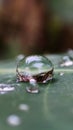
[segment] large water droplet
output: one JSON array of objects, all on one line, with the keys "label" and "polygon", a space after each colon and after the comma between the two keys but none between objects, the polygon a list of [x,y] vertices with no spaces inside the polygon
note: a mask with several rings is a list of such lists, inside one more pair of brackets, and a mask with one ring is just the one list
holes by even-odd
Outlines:
[{"label": "large water droplet", "polygon": [[21,124],[21,119],[16,115],[10,115],[7,119],[7,123],[12,126],[17,126]]},{"label": "large water droplet", "polygon": [[0,84],[0,94],[6,94],[4,93],[10,92],[15,90],[14,86],[10,84],[2,84],[4,83]]},{"label": "large water droplet", "polygon": [[42,56],[34,55],[35,56],[30,56],[26,57],[17,64],[16,73],[17,71],[17,81],[21,81],[25,82],[30,81],[31,78],[36,80],[38,82],[44,83],[52,79],[53,77],[53,66],[50,60],[49,61],[46,57]]}]

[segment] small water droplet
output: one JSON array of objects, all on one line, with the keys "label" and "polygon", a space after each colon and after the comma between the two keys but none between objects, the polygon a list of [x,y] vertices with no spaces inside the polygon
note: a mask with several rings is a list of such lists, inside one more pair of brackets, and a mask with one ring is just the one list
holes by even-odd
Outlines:
[{"label": "small water droplet", "polygon": [[72,60],[73,60],[73,50],[71,49],[69,49],[67,53]]},{"label": "small water droplet", "polygon": [[65,56],[62,58],[62,62],[60,64],[61,67],[65,67],[64,66],[66,67],[71,66],[73,65],[73,61],[68,57],[70,56]]},{"label": "small water droplet", "polygon": [[60,76],[63,76],[65,74],[62,72],[61,71]]},{"label": "small water droplet", "polygon": [[30,79],[30,86],[28,87],[26,87],[26,91],[30,93],[39,93],[39,90],[38,85],[35,79]]},{"label": "small water droplet", "polygon": [[26,104],[20,104],[19,107],[20,110],[24,111],[28,111],[29,110],[29,106]]},{"label": "small water droplet", "polygon": [[69,55],[68,57],[67,55],[63,57],[63,60],[66,61],[70,60]]},{"label": "small water droplet", "polygon": [[7,119],[7,123],[12,126],[19,126],[21,123],[21,119],[16,115],[10,115]]},{"label": "small water droplet", "polygon": [[21,81],[25,82],[29,82],[31,78],[36,80],[38,82],[45,83],[53,78],[53,66],[51,61],[45,57],[43,56],[33,55],[35,56],[30,56],[26,57],[22,60],[20,60],[20,61],[17,65],[16,71],[17,75],[17,81],[23,82]]},{"label": "small water droplet", "polygon": [[14,91],[16,89],[12,86],[14,85],[8,84],[2,84],[4,83],[0,84],[0,94],[4,94],[8,92]]},{"label": "small water droplet", "polygon": [[24,56],[25,55],[21,54],[17,56],[16,59],[18,61],[22,60],[24,57]]},{"label": "small water droplet", "polygon": [[68,66],[72,66],[73,64],[73,62],[71,61],[67,61],[65,62],[60,65],[61,67]]}]

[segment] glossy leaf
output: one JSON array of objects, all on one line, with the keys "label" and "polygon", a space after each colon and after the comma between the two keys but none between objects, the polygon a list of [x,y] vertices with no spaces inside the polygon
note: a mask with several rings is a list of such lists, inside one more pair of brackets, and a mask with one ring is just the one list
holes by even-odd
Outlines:
[{"label": "glossy leaf", "polygon": [[[30,94],[26,92],[26,86],[29,86],[29,83],[16,83],[16,74],[15,70],[16,66],[14,59],[13,61],[1,61],[0,64],[0,83],[10,84],[14,85],[15,89],[15,90],[4,94],[0,94],[0,130],[42,130],[72,130],[73,128],[73,66],[65,67],[60,67],[59,64],[61,60],[62,56],[63,55],[47,55],[48,58],[53,62],[54,66],[54,77],[52,81],[51,81],[46,84],[39,84],[40,93],[38,94]],[[20,124],[18,125],[13,125],[9,124],[8,120],[11,115],[16,115],[20,120]],[[62,71],[63,75],[59,75]],[[19,107],[21,106],[27,106],[25,107]]]}]

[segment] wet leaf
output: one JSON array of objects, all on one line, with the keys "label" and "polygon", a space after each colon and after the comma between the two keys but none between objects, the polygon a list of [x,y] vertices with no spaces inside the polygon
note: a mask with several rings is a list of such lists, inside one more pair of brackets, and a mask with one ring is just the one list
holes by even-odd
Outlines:
[{"label": "wet leaf", "polygon": [[[61,130],[72,130],[73,128],[73,66],[64,67],[60,67],[59,63],[60,63],[61,60],[63,55],[47,55],[48,58],[53,62],[54,66],[54,76],[53,80],[45,84],[39,84],[40,92],[41,93],[35,94],[30,94],[26,92],[26,87],[29,87],[29,83],[16,83],[16,74],[15,70],[16,65],[14,60],[12,61],[1,61],[0,64],[0,83],[3,84],[10,84],[15,88],[14,91],[8,91],[7,93],[1,94],[0,95],[0,130],[13,130],[11,129],[18,130]],[[64,73],[64,75],[59,75],[62,73]]]}]

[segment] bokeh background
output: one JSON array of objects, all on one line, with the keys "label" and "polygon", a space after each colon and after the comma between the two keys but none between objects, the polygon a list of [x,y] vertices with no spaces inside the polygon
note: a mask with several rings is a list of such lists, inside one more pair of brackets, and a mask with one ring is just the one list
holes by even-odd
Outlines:
[{"label": "bokeh background", "polygon": [[24,55],[37,54],[56,53],[61,53],[66,51],[69,49],[73,49],[73,0],[0,0],[0,58],[10,58],[15,56],[21,53],[26,54]]}]

